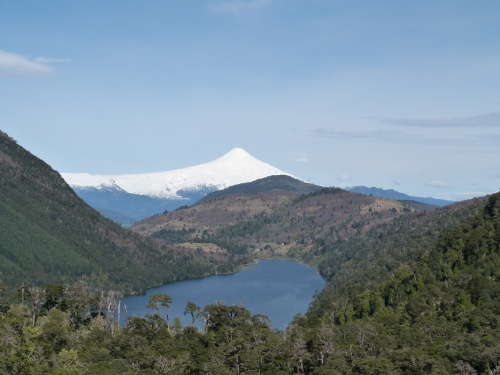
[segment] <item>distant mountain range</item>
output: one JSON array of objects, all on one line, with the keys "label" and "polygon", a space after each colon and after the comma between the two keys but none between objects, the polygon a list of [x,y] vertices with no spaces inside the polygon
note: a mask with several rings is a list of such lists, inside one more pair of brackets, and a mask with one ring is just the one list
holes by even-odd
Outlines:
[{"label": "distant mountain range", "polygon": [[[241,148],[234,148],[230,152],[211,162],[176,170],[152,173],[117,175],[93,175],[86,173],[62,173],[61,175],[81,198],[108,218],[127,226],[148,217],[184,206],[189,206],[207,197],[212,193],[225,191],[220,194],[229,194],[240,189],[272,189],[277,187],[270,186],[244,185],[250,182],[261,180],[271,176],[287,176],[288,180],[270,180],[282,190],[292,179],[301,180],[291,175],[255,158]],[[431,198],[414,197],[392,190],[386,190],[374,187],[356,186],[345,190],[362,194],[408,202],[419,210],[448,205],[455,202]],[[309,192],[322,188],[321,186],[309,184]],[[417,202],[430,206],[416,206]],[[269,185],[270,181],[264,180],[260,182]],[[305,188],[301,184],[300,189]]]},{"label": "distant mountain range", "polygon": [[62,173],[61,175],[82,199],[108,217],[122,224],[129,224],[133,222],[165,211],[169,211],[184,205],[190,205],[204,197],[209,193],[242,183],[251,182],[265,177],[279,175],[291,175],[257,159],[241,148],[236,148],[214,161],[186,168],[156,173],[118,175],[93,175],[86,173]]},{"label": "distant mountain range", "polygon": [[430,197],[417,197],[398,192],[392,189],[384,189],[373,187],[357,186],[345,188],[346,190],[366,195],[370,195],[380,197],[392,199],[400,201],[414,201],[427,204],[441,207],[455,203],[456,202],[445,200],[432,198]]}]

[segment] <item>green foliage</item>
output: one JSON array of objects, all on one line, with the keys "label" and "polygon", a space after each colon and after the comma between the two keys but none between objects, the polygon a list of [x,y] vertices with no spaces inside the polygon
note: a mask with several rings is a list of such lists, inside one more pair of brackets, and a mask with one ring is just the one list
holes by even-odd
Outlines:
[{"label": "green foliage", "polygon": [[164,229],[154,233],[151,237],[154,238],[158,238],[170,243],[174,243],[189,242],[196,230],[192,229],[187,230],[184,228],[180,230]]},{"label": "green foliage", "polygon": [[189,314],[191,315],[191,319],[190,326],[191,328],[193,326],[197,318],[199,318],[201,314],[201,309],[199,306],[192,302],[187,302],[186,307],[184,313],[184,315]]}]

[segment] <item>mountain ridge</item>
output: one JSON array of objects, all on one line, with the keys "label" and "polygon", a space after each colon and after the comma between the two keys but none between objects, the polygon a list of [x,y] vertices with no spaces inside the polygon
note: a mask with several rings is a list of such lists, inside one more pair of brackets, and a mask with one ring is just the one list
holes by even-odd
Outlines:
[{"label": "mountain ridge", "polygon": [[440,199],[429,197],[423,197],[411,196],[404,193],[399,192],[392,189],[385,189],[373,187],[359,186],[355,186],[351,187],[347,187],[346,190],[366,195],[370,195],[402,201],[409,200],[436,206],[441,207],[452,204],[457,202]]}]

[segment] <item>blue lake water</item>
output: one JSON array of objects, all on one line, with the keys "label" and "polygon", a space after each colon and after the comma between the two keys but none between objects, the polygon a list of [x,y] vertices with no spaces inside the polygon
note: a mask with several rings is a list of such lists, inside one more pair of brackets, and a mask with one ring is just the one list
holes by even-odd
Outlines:
[{"label": "blue lake water", "polygon": [[[122,309],[126,304],[129,316],[142,316],[155,311],[145,308],[149,301],[149,296],[156,293],[168,294],[173,300],[169,310],[169,316],[171,323],[176,315],[180,318],[183,326],[187,326],[190,321],[190,316],[185,316],[184,312],[187,302],[193,302],[203,309],[206,305],[213,304],[219,301],[227,305],[236,305],[245,307],[253,314],[261,314],[266,315],[271,319],[272,327],[282,330],[290,323],[296,314],[306,312],[315,292],[321,290],[324,286],[325,282],[316,269],[288,260],[261,260],[260,262],[250,265],[248,269],[229,275],[217,275],[204,278],[170,283],[160,287],[148,290],[146,294],[126,297],[121,300]],[[159,313],[164,314],[163,307]],[[201,322],[196,326],[200,327]]]}]

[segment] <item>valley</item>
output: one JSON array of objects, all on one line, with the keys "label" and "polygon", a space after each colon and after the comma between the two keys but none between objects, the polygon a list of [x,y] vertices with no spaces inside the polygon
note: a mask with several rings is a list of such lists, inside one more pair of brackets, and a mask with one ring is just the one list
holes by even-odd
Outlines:
[{"label": "valley", "polygon": [[[104,217],[77,196],[59,174],[5,134],[0,133],[0,373],[25,374],[53,373],[90,374],[166,373],[185,374],[431,374],[468,373],[492,374],[500,371],[500,309],[500,193],[438,207],[406,199],[401,201],[313,185],[288,175],[270,175],[216,190],[193,204],[185,205],[142,219],[128,229]],[[184,323],[170,315],[173,301],[167,290],[147,294],[149,314],[133,317],[121,304],[124,295],[138,293],[174,281],[234,272],[256,259],[291,259],[316,267],[327,284],[314,297],[306,313],[294,317],[288,327],[274,331],[267,317],[243,305],[214,301],[199,307],[196,301],[186,301]],[[125,315],[123,327],[115,316],[118,311]],[[197,327],[189,323],[196,319],[202,323]],[[269,281],[261,290],[271,289]]]}]

